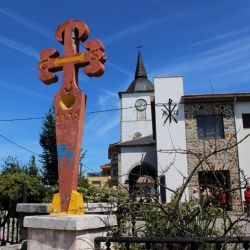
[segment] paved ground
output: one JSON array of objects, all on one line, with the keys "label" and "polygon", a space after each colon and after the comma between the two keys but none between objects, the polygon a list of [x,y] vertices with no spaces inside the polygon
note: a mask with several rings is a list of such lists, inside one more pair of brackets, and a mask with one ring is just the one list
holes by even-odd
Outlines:
[{"label": "paved ground", "polygon": [[17,245],[12,245],[0,246],[0,250],[17,250],[20,245],[19,244]]}]

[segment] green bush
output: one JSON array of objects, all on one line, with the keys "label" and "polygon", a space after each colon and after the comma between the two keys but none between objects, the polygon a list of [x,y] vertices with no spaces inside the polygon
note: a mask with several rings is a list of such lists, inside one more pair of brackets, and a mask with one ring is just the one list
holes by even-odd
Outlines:
[{"label": "green bush", "polygon": [[0,199],[1,209],[8,209],[11,205],[15,205],[17,202],[21,202],[25,195],[27,195],[27,202],[41,202],[44,195],[44,187],[40,179],[37,177],[33,175],[27,174],[23,172],[8,172],[10,173],[2,174],[0,176]]}]

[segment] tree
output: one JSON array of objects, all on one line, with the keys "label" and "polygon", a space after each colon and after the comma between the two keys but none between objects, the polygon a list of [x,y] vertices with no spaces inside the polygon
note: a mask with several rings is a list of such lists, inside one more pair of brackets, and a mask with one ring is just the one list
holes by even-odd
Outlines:
[{"label": "tree", "polygon": [[4,164],[2,165],[2,169],[1,173],[3,174],[12,173],[19,173],[23,171],[24,169],[24,168],[20,162],[18,161],[16,157],[9,156],[4,160]]},{"label": "tree", "polygon": [[43,180],[46,185],[53,185],[57,184],[58,178],[58,162],[57,157],[56,136],[55,122],[54,113],[54,108],[53,108],[48,111],[48,112],[45,117],[43,123],[42,132],[40,135],[40,144],[43,149],[43,151],[41,155],[41,162],[43,165]]},{"label": "tree", "polygon": [[[183,198],[185,191],[189,186],[196,172],[203,169],[203,164],[209,163],[214,157],[218,157],[222,154],[229,154],[230,150],[235,148],[240,143],[250,136],[248,135],[241,140],[237,142],[229,138],[229,142],[222,145],[217,144],[215,148],[210,151],[206,151],[201,155],[194,151],[189,151],[178,149],[170,149],[162,150],[163,153],[180,155],[183,154],[188,154],[198,159],[192,172],[190,172],[178,189],[172,190],[168,187],[158,182],[162,187],[167,189],[172,192],[171,200],[166,203],[161,203],[156,195],[149,192],[143,192],[141,196],[142,189],[135,189],[133,194],[120,185],[117,189],[103,188],[94,188],[85,196],[85,200],[97,202],[108,202],[112,204],[110,212],[117,215],[118,228],[111,228],[110,235],[115,236],[136,236],[136,235],[155,238],[160,237],[219,237],[221,236],[230,238],[232,236],[246,236],[248,232],[246,230],[250,220],[245,213],[231,213],[225,205],[221,203],[221,197],[228,192],[238,192],[245,186],[245,181],[233,187],[228,187],[217,178],[216,183],[213,183],[214,187],[218,187],[218,192],[211,196],[207,194],[198,198],[194,196],[187,200]],[[189,250],[194,249],[194,245],[175,244],[170,245],[171,249]],[[216,249],[204,243],[199,249]],[[222,249],[239,249],[234,245],[226,245]],[[137,250],[146,248],[140,248],[140,245],[131,245],[130,249]],[[162,245],[156,245],[149,249],[165,249]],[[121,244],[117,244],[117,249],[123,249]],[[144,199],[134,199],[134,197],[139,198],[144,196]],[[116,209],[112,209],[115,205]]]},{"label": "tree", "polygon": [[26,169],[26,173],[34,176],[38,177],[39,173],[39,172],[38,168],[36,164],[36,160],[34,155],[32,155],[30,160],[27,165]]},{"label": "tree", "polygon": [[27,199],[27,202],[42,202],[42,197],[44,192],[43,190],[43,186],[40,180],[36,177],[23,172],[8,172],[10,173],[0,175],[0,200],[1,208],[3,209],[14,208],[17,203],[23,201],[23,198]]},{"label": "tree", "polygon": [[8,210],[9,209],[14,211],[15,207],[18,202],[42,202],[45,194],[45,188],[41,181],[41,179],[37,177],[38,170],[35,163],[35,158],[36,157],[32,156],[30,161],[27,165],[23,165],[14,157],[8,156],[2,166],[2,171],[0,175],[0,209]]}]

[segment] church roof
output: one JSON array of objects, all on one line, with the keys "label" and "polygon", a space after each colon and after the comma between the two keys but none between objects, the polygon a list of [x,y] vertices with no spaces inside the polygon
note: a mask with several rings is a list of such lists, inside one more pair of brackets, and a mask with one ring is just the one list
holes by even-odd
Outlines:
[{"label": "church roof", "polygon": [[121,142],[113,144],[112,144],[108,147],[115,147],[119,146],[117,147],[126,146],[128,147],[133,146],[150,146],[155,145],[155,140],[153,139],[153,135],[149,135],[151,136],[142,137],[137,139],[134,139],[129,141]]},{"label": "church roof", "polygon": [[126,92],[129,93],[140,92],[151,91],[155,90],[154,89],[153,83],[148,80],[146,70],[143,61],[142,56],[140,51],[139,49],[138,55],[136,68],[135,73],[135,78],[129,86]]}]

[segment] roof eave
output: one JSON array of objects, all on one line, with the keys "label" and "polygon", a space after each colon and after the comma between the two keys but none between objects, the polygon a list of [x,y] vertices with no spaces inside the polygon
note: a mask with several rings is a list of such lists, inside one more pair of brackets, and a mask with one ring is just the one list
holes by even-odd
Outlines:
[{"label": "roof eave", "polygon": [[239,102],[250,101],[250,93],[230,93],[226,94],[213,94],[195,95],[186,95],[182,96],[182,99],[184,103],[192,103],[205,102],[209,103],[214,102],[233,102],[237,101]]},{"label": "roof eave", "polygon": [[143,93],[152,93],[155,91],[153,90],[145,90],[141,91],[137,91],[133,92],[124,91],[118,92],[119,97],[122,98],[120,97],[124,94],[128,94]]}]

